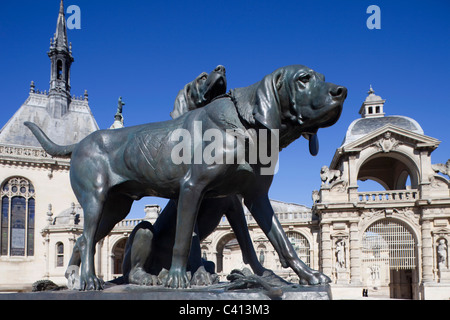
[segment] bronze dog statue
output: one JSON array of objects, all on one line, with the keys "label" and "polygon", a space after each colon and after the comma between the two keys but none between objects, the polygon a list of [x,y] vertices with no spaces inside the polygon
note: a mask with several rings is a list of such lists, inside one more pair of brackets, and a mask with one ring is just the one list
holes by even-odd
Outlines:
[{"label": "bronze dog statue", "polygon": [[[165,285],[175,288],[189,286],[186,269],[192,237],[199,207],[203,199],[239,194],[243,195],[245,203],[280,255],[284,266],[289,266],[312,284],[322,282],[321,276],[307,268],[289,248],[287,238],[273,211],[267,195],[274,175],[263,175],[264,164],[259,157],[256,162],[207,164],[196,161],[195,156],[207,147],[204,143],[191,146],[191,162],[174,165],[173,151],[180,143],[173,138],[174,131],[181,129],[195,136],[200,126],[202,134],[208,130],[217,130],[225,135],[228,130],[245,132],[250,128],[264,129],[279,133],[279,141],[270,140],[270,144],[277,142],[282,149],[301,136],[315,136],[319,128],[331,126],[339,119],[347,92],[346,88],[325,82],[323,76],[304,66],[296,65],[279,69],[256,84],[246,88],[236,89],[228,96],[215,100],[203,108],[193,110],[174,120],[114,130],[102,130],[93,133],[74,146],[48,148],[59,155],[72,155],[71,170],[71,183],[76,196],[84,210],[85,222],[83,235],[76,242],[81,252],[81,281],[83,289],[101,289],[101,284],[95,274],[94,263],[95,243],[109,233],[115,225],[127,215],[134,200],[147,196],[155,196],[178,200],[176,229],[172,263]],[[236,159],[242,152],[247,155],[249,150],[247,144],[221,149],[223,158]],[[250,135],[249,140],[260,137]]]},{"label": "bronze dog statue", "polygon": [[174,119],[179,117],[185,113],[202,107],[211,102],[215,98],[225,93],[226,92],[227,82],[225,74],[225,67],[220,65],[215,68],[215,70],[209,74],[205,72],[201,73],[196,79],[186,85],[178,94],[175,101],[174,108],[170,115]]},{"label": "bronze dog statue", "polygon": [[[175,100],[174,109],[171,113],[171,117],[177,117],[191,110],[202,107],[211,101],[216,97],[225,93],[227,86],[226,72],[225,67],[218,65],[210,74],[203,72],[192,81],[185,85],[183,89],[179,92]],[[62,148],[52,143],[38,127],[31,123],[25,123],[41,142],[46,147],[49,154],[57,154],[61,156],[70,157],[71,151],[76,145],[69,146]],[[70,268],[73,266],[79,266],[81,262],[80,251],[77,243],[74,247],[73,253],[69,263],[68,269],[73,277],[76,269]],[[119,104],[120,109],[124,104]],[[74,276],[78,279],[78,275]]]}]

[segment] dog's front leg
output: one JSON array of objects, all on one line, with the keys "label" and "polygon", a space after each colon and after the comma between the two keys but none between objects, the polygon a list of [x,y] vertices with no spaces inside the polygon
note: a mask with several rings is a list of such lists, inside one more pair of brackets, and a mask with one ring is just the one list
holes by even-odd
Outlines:
[{"label": "dog's front leg", "polygon": [[186,269],[190,251],[195,224],[200,203],[203,197],[203,190],[202,186],[189,180],[184,182],[181,186],[178,204],[175,241],[173,249],[172,262],[170,270],[164,286],[174,288],[186,288],[190,287],[190,282],[187,276]]},{"label": "dog's front leg", "polygon": [[267,194],[250,199],[245,199],[245,203],[251,212],[258,224],[266,235],[278,254],[283,267],[291,267],[301,279],[311,285],[324,284],[331,282],[329,278],[323,274],[310,268],[302,261],[298,257],[291,243],[287,237],[283,229],[274,212],[268,196]]}]

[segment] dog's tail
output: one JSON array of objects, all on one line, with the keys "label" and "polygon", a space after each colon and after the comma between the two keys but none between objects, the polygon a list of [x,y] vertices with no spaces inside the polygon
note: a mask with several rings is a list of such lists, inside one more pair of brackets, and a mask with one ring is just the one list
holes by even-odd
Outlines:
[{"label": "dog's tail", "polygon": [[35,124],[31,122],[25,122],[24,125],[28,127],[37,139],[46,152],[52,156],[64,158],[70,158],[74,149],[75,149],[76,145],[61,146],[56,144],[52,142],[46,134]]}]

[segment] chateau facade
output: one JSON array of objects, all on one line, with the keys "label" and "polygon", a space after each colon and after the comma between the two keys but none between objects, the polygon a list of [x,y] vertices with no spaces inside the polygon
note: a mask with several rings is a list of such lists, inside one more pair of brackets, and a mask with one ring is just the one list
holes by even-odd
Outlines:
[{"label": "chateau facade", "polygon": [[[449,164],[432,164],[431,155],[441,142],[426,135],[415,120],[402,116],[386,116],[384,110],[385,101],[371,89],[360,110],[361,116],[348,127],[343,144],[338,148],[329,166],[324,166],[316,178],[322,180],[321,189],[313,192],[313,208],[271,200],[275,212],[300,258],[312,268],[322,271],[332,279],[333,298],[360,298],[363,290],[371,296],[411,299],[450,299],[450,275],[448,257],[450,234],[450,197]],[[87,91],[79,98],[71,96],[70,71],[74,60],[67,36],[62,0],[55,33],[49,52],[51,75],[49,92],[37,90],[35,83],[31,82],[28,98],[0,131],[0,196],[2,203],[0,214],[0,291],[14,291],[29,290],[36,280],[49,279],[61,286],[66,284],[65,272],[76,240],[83,232],[83,212],[72,191],[69,179],[70,160],[48,156],[22,122],[29,121],[36,123],[58,144],[67,145],[76,143],[92,132],[99,129],[90,109]],[[97,244],[96,273],[105,280],[111,280],[121,275],[122,263],[126,241],[133,228],[142,220],[155,221],[161,210],[158,206],[148,205],[143,219],[125,220],[116,225],[111,234]],[[223,280],[232,269],[244,267],[239,247],[228,222],[224,217],[216,231],[201,243],[203,257],[215,263],[217,272]],[[283,269],[273,247],[247,210],[246,219],[255,250],[262,264],[287,279],[295,282],[297,276],[289,269]],[[372,180],[378,182],[381,190],[366,193],[359,190],[358,181]]]}]

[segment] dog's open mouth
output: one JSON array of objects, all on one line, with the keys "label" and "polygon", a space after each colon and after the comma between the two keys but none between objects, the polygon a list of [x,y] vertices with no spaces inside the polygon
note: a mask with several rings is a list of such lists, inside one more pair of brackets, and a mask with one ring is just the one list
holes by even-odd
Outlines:
[{"label": "dog's open mouth", "polygon": [[333,106],[321,117],[319,117],[320,121],[316,126],[313,126],[301,134],[303,137],[309,141],[309,151],[312,156],[317,156],[319,149],[319,141],[317,133],[320,128],[326,128],[331,126],[335,124],[339,119],[343,109],[343,103]]}]

